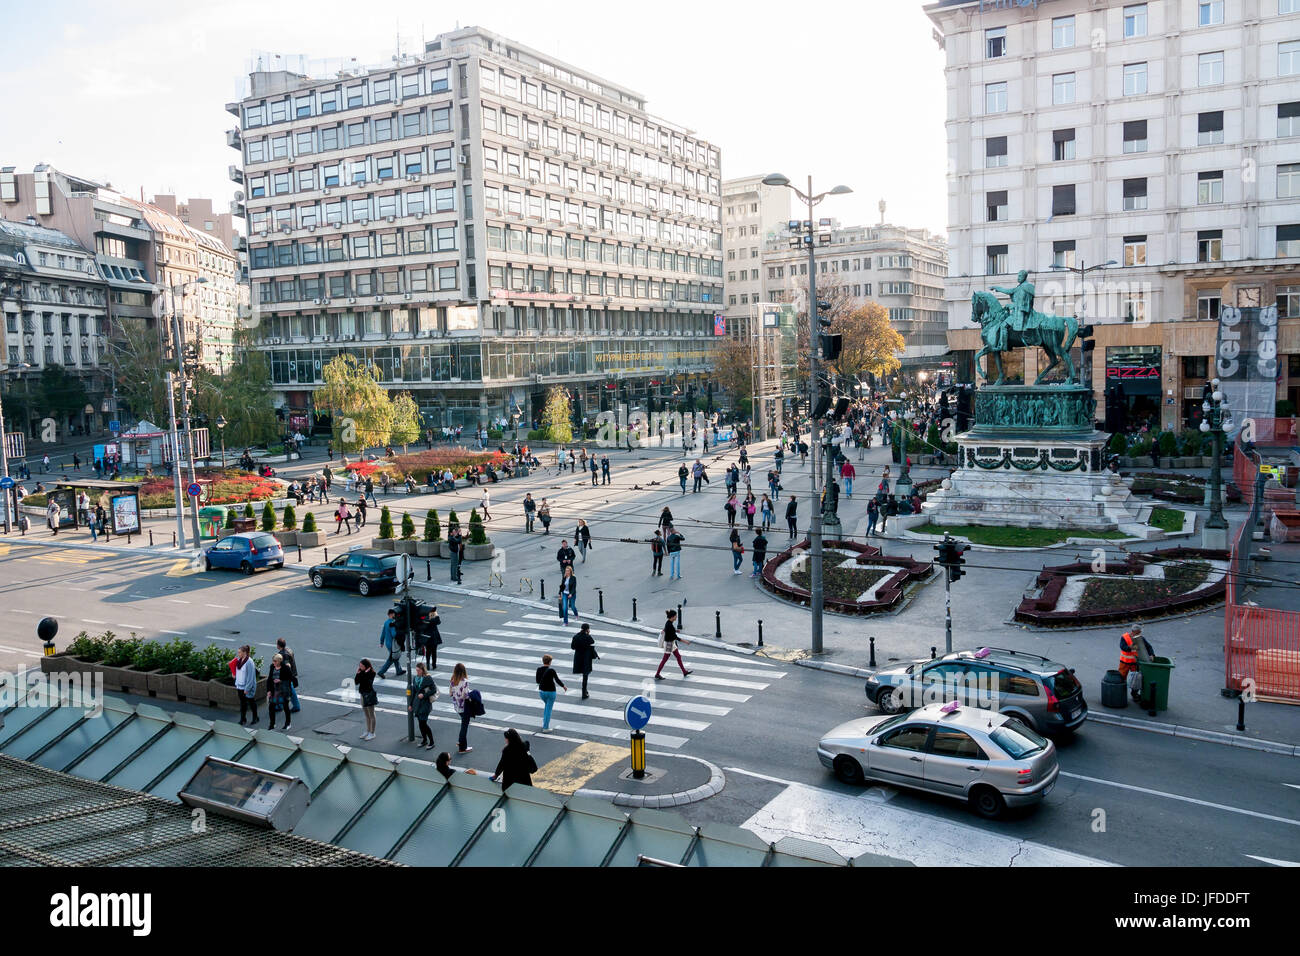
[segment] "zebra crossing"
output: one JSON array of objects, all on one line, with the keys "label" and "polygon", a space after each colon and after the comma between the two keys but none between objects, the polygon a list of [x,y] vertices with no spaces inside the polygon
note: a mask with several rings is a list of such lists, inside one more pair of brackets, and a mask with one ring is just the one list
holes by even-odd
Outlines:
[{"label": "zebra crossing", "polygon": [[[654,681],[654,673],[663,655],[654,636],[606,625],[591,626],[599,657],[589,681],[589,700],[581,700],[581,677],[571,674],[572,653],[569,642],[579,625],[563,625],[553,615],[530,613],[440,647],[438,671],[434,675],[441,694],[433,706],[435,715],[456,717],[446,687],[450,668],[457,661],[467,665],[471,686],[481,691],[489,722],[531,730],[540,726],[543,703],[538,696],[535,675],[543,654],[552,654],[553,665],[570,690],[557,696],[551,723],[554,732],[603,740],[626,740],[624,709],[627,700],[639,693],[652,699],[655,713],[645,735],[648,746],[675,749],[786,674],[777,664],[687,644],[682,654],[693,674],[684,680],[671,658],[663,671],[668,680]],[[405,709],[406,676],[374,681],[380,704]],[[327,693],[342,699],[355,699],[355,691],[342,687]]]}]

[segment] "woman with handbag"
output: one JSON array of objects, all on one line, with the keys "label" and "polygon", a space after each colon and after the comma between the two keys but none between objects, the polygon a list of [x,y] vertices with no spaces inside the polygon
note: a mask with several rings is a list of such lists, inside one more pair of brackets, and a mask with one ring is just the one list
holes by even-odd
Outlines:
[{"label": "woman with handbag", "polygon": [[458,753],[463,754],[470,753],[474,749],[468,745],[467,736],[469,724],[473,716],[471,709],[467,706],[470,690],[466,666],[462,663],[457,663],[454,667],[452,676],[450,680],[450,691],[452,704],[461,721],[458,743]]},{"label": "woman with handbag", "polygon": [[688,676],[692,671],[685,668],[678,650],[678,643],[689,643],[682,638],[676,629],[677,612],[671,609],[666,611],[666,622],[660,634],[659,647],[665,652],[655,676],[655,680],[664,680],[662,670],[670,656],[675,657],[684,677]]},{"label": "woman with handbag", "polygon": [[285,732],[291,729],[291,706],[290,689],[292,681],[292,670],[279,652],[273,656],[267,679],[268,728],[274,730],[277,710],[284,714],[284,728]]},{"label": "woman with handbag", "polygon": [[354,686],[360,695],[363,713],[365,719],[366,729],[361,736],[362,740],[374,739],[376,722],[375,713],[375,708],[377,704],[377,694],[373,688],[376,673],[370,659],[361,659],[354,677]]},{"label": "woman with handbag", "polygon": [[584,623],[577,634],[571,639],[571,648],[574,652],[573,673],[582,675],[582,699],[589,699],[588,680],[592,670],[593,661],[599,659],[591,633],[589,624]]},{"label": "woman with handbag", "polygon": [[434,738],[428,723],[433,701],[438,698],[438,690],[424,663],[417,663],[415,667],[416,671],[412,685],[413,705],[408,705],[408,711],[412,711],[418,723],[421,735],[420,746],[430,751],[434,746]]},{"label": "woman with handbag", "polygon": [[514,783],[532,786],[531,773],[537,771],[537,764],[529,752],[530,744],[522,740],[517,730],[510,728],[504,732],[506,743],[495,772],[491,779],[495,782],[501,781],[504,792]]}]

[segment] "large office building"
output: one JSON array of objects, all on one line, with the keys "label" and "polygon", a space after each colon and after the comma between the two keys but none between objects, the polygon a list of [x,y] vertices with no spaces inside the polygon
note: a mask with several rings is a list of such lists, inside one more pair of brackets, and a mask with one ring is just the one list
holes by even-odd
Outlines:
[{"label": "large office building", "polygon": [[762,184],[763,174],[726,180],[722,184],[722,216],[726,306],[725,313],[728,333],[739,336],[747,334],[749,320],[754,311],[753,307],[770,301],[762,259],[767,243],[778,237],[791,218],[791,192],[787,187]]},{"label": "large office building", "polygon": [[250,75],[249,96],[227,107],[241,119],[227,141],[241,152],[242,166],[231,173],[244,184],[254,314],[261,347],[269,353],[274,386],[291,413],[306,414],[326,363],[345,352],[374,367],[385,386],[410,391],[430,424],[472,424],[518,413],[525,421],[538,416],[547,386],[566,385],[584,418],[617,401],[644,404],[703,381],[723,300],[719,149],[687,128],[648,114],[638,93],[479,28],[468,28],[437,36],[423,51],[378,68],[335,71],[260,69]]},{"label": "large office building", "polygon": [[[1300,401],[1300,3],[1295,0],[1109,0],[1050,0],[1029,4],[999,0],[943,0],[926,7],[945,49],[948,107],[950,277],[947,284],[950,342],[967,379],[980,334],[970,321],[972,291],[1013,284],[1018,269],[1031,271],[1041,311],[1083,315],[1096,331],[1091,383],[1100,404],[1108,382],[1124,389],[1117,399],[1134,419],[1180,428],[1200,414],[1201,386],[1212,373],[1220,307],[1278,305],[1279,397]],[[1030,350],[1014,357],[1008,368],[1032,382],[1039,356]]]}]

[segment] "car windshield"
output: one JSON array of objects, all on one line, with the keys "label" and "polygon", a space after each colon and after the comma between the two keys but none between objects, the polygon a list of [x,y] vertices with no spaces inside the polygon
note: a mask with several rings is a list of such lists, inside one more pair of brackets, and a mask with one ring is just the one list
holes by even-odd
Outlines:
[{"label": "car windshield", "polygon": [[1073,696],[1081,691],[1081,686],[1075,676],[1067,670],[1064,669],[1044,681],[1058,698],[1063,699]]},{"label": "car windshield", "polygon": [[909,714],[900,714],[888,718],[871,729],[871,734],[880,734],[900,724],[908,718]]},{"label": "car windshield", "polygon": [[1018,720],[1011,719],[990,733],[990,738],[1005,752],[1014,759],[1021,759],[1040,752],[1046,748],[1048,741]]},{"label": "car windshield", "polygon": [[267,533],[263,535],[259,535],[251,539],[251,545],[256,548],[260,549],[270,547],[278,544],[277,539]]}]

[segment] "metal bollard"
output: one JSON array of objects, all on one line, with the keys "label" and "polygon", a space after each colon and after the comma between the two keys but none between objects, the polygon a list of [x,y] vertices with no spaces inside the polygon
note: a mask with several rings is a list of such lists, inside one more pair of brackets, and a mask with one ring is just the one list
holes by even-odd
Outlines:
[{"label": "metal bollard", "polygon": [[302,549],[301,544],[297,545],[298,557],[298,563],[301,564],[303,559],[302,554]]},{"label": "metal bollard", "polygon": [[874,636],[869,638],[869,646],[870,650],[869,667],[876,667],[875,648],[874,646],[875,642]]},{"label": "metal bollard", "polygon": [[715,611],[715,639],[721,640],[722,636],[720,620],[720,611]]},{"label": "metal bollard", "polygon": [[328,555],[328,548],[326,545],[323,550],[324,554],[323,559],[324,563],[328,563],[329,560]]},{"label": "metal bollard", "polygon": [[762,619],[758,619],[757,623],[758,625],[758,647],[764,647],[763,632],[763,624]]},{"label": "metal bollard", "polygon": [[931,661],[937,657],[937,649],[934,645],[931,648]]},{"label": "metal bollard", "polygon": [[598,595],[599,608],[599,612],[602,616],[605,613],[603,603],[603,589],[597,587]]},{"label": "metal bollard", "polygon": [[546,597],[545,590],[545,579],[541,577],[540,582],[540,600],[545,601]]},{"label": "metal bollard", "polygon": [[684,629],[684,617],[681,603],[677,607],[677,625],[678,629]]},{"label": "metal bollard", "polygon": [[431,581],[431,560],[426,560],[426,581]]},{"label": "metal bollard", "polygon": [[1245,699],[1244,695],[1238,695],[1238,715],[1237,719],[1236,730],[1240,732],[1245,730]]},{"label": "metal bollard", "polygon": [[173,543],[172,547],[174,548],[177,547],[177,542],[176,533],[172,532]]},{"label": "metal bollard", "polygon": [[154,547],[154,533],[152,529],[149,532],[149,541],[150,547]]},{"label": "metal bollard", "polygon": [[634,597],[632,600],[632,615],[631,620],[634,622],[638,621],[637,612],[637,599]]},{"label": "metal bollard", "polygon": [[131,534],[132,533],[128,532],[127,537],[127,545],[129,546],[131,543]]}]

